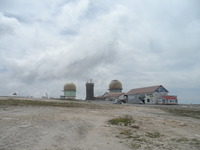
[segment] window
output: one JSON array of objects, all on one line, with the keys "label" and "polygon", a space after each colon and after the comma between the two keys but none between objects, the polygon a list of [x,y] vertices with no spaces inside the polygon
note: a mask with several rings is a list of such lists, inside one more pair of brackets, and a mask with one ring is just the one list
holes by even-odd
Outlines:
[{"label": "window", "polygon": [[147,102],[150,102],[150,99],[147,99]]},{"label": "window", "polygon": [[161,92],[167,92],[167,90],[165,88],[161,87],[157,89],[156,92],[160,93]]}]

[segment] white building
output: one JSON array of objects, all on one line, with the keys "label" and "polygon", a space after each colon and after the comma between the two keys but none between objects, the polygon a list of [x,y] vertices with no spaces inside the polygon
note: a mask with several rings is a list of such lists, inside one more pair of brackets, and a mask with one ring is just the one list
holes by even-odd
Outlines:
[{"label": "white building", "polygon": [[109,85],[109,92],[105,92],[102,96],[95,97],[96,100],[105,100],[114,101],[116,100],[121,101],[125,101],[124,94],[122,91],[123,87],[122,89],[122,83],[120,81],[116,80],[112,80]]},{"label": "white building", "polygon": [[158,99],[158,104],[171,105],[178,104],[177,96],[162,96],[162,97]]},{"label": "white building", "polygon": [[[162,96],[167,96],[169,92],[161,85],[156,85],[158,86],[154,86],[139,88],[133,89],[128,92],[125,94],[128,100],[128,104],[129,103],[141,104],[139,103],[147,104],[161,104],[161,101],[164,102],[164,99],[169,97],[164,97]],[[176,101],[177,103],[177,98]]]},{"label": "white building", "polygon": [[117,100],[115,99],[122,101],[120,100],[124,100],[124,93],[120,92],[107,92],[101,97],[105,100],[109,100],[112,101]]}]

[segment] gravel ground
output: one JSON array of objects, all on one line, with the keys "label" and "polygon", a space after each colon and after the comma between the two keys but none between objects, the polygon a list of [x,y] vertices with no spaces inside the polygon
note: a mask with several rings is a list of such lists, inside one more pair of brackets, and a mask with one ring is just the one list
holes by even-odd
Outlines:
[{"label": "gravel ground", "polygon": [[[82,107],[77,108],[71,107],[36,106],[18,106],[0,105],[0,150],[103,150],[126,150],[135,149],[142,150],[146,149],[153,150],[171,149],[188,150],[200,150],[200,119],[193,118],[191,117],[177,116],[159,109],[142,105],[115,105],[103,102],[90,102],[91,106],[93,104],[101,106],[100,108]],[[115,118],[122,117],[129,115],[134,119],[134,123],[128,126],[120,125],[112,125],[108,123],[108,120]]]}]

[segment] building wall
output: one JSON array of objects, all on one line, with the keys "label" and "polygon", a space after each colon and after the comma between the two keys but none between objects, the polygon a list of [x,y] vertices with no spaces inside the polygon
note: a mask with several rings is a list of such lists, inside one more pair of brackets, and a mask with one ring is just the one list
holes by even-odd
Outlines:
[{"label": "building wall", "polygon": [[122,90],[120,89],[109,89],[110,92],[122,92]]},{"label": "building wall", "polygon": [[163,96],[167,96],[168,94],[168,92],[155,92],[153,93],[154,99],[154,104],[158,104],[158,99],[162,97]]},{"label": "building wall", "polygon": [[169,93],[167,92],[156,92],[152,93],[148,93],[140,94],[136,94],[128,95],[128,103],[132,103],[139,104],[143,101],[141,100],[144,100],[145,104],[156,104],[158,103],[158,99],[162,97],[163,96],[165,96]]},{"label": "building wall", "polygon": [[64,91],[64,94],[65,98],[75,98],[76,96],[76,91]]},{"label": "building wall", "polygon": [[117,99],[120,100],[124,100],[125,99],[124,94],[119,95],[121,96],[115,95],[116,96],[112,95],[114,96],[107,94],[109,93],[106,93],[104,94],[105,100],[113,101]]},{"label": "building wall", "polygon": [[139,94],[134,94],[132,95],[128,95],[128,103],[131,103],[136,104],[140,103]]},{"label": "building wall", "polygon": [[124,99],[124,94],[120,95],[118,99],[120,100],[124,100],[125,98]]},{"label": "building wall", "polygon": [[171,105],[169,104],[174,105],[178,104],[178,100],[176,99],[177,100],[173,99],[169,99],[161,98],[159,99],[158,100],[158,104]]},{"label": "building wall", "polygon": [[155,104],[155,101],[153,93],[146,93],[145,96],[144,101],[145,99],[145,104]]}]

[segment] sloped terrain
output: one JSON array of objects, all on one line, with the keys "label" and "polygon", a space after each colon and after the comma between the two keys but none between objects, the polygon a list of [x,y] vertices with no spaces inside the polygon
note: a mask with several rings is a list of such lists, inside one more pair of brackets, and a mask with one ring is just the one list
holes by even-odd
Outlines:
[{"label": "sloped terrain", "polygon": [[[41,105],[22,104],[13,105],[10,101],[7,105],[4,101],[0,106],[0,150],[82,150],[100,150],[104,149],[115,150],[127,150],[136,149],[141,150],[146,149],[153,150],[157,149],[159,150],[163,149],[198,150],[200,149],[200,120],[198,117],[192,118],[192,117],[176,115],[170,112],[159,109],[159,107],[154,108],[141,105],[116,105],[100,102],[76,102],[78,107],[72,102],[66,102],[71,104],[66,106],[64,102],[54,105],[51,100],[51,105],[47,104],[40,106]],[[122,119],[127,117],[133,120]],[[114,119],[114,123],[109,121]]]}]

